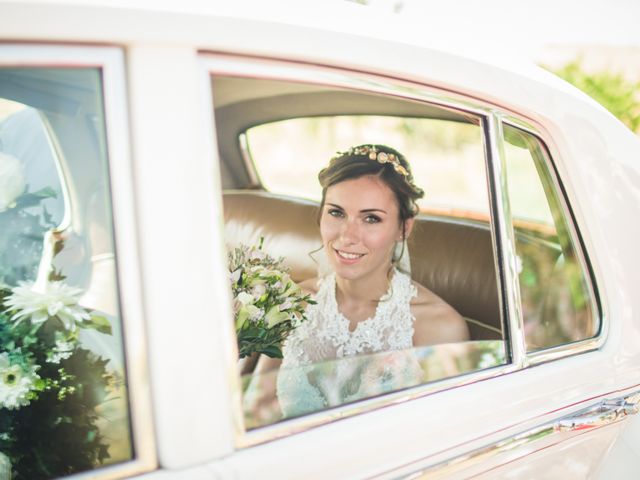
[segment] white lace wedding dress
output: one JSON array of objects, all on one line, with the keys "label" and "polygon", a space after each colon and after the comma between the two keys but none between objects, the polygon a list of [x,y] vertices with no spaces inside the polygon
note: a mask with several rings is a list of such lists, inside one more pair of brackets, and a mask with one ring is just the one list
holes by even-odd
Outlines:
[{"label": "white lace wedding dress", "polygon": [[422,371],[411,349],[414,330],[414,318],[410,310],[410,300],[418,294],[409,276],[396,270],[393,275],[388,292],[380,299],[374,316],[358,323],[354,331],[349,330],[349,320],[340,313],[335,296],[336,287],[335,274],[329,274],[320,281],[315,305],[310,305],[307,311],[307,320],[289,335],[283,347],[283,360],[277,379],[277,395],[284,418],[296,416],[417,384],[421,381]]}]

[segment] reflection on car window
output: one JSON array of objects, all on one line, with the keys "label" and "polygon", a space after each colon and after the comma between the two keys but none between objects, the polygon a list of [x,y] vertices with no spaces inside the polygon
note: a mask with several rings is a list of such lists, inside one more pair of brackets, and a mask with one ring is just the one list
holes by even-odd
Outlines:
[{"label": "reflection on car window", "polygon": [[[232,258],[230,272],[240,353],[263,352],[239,359],[243,375],[245,424],[252,428],[503,364],[506,360],[495,265],[482,130],[478,118],[437,107],[373,94],[268,80],[214,77],[213,92],[223,183],[231,188],[224,193],[225,239]],[[417,195],[416,185],[427,193],[418,203],[407,246],[393,245],[397,233],[401,239],[399,211],[402,194],[393,193],[382,212],[396,212],[388,225],[379,215],[362,215],[361,232],[377,224],[396,254],[389,249],[379,256],[390,263],[387,292],[371,300],[376,307],[356,320],[347,313],[341,283],[346,277],[337,256],[352,264],[366,252],[337,248],[342,221],[356,226],[362,207],[354,204],[369,191],[379,203],[390,183],[377,184],[370,176],[353,176],[351,185],[341,179],[325,189],[332,206],[318,210],[322,191],[317,174],[328,165],[327,176],[354,168],[374,169],[382,177]],[[296,302],[284,297],[295,295],[291,283],[301,285],[315,303],[300,309],[309,317],[302,322],[295,321]],[[294,328],[281,346],[262,321],[286,330],[288,321]],[[416,325],[420,309],[411,303],[413,298],[424,298],[424,318]],[[401,258],[407,252],[403,268],[394,259]],[[238,260],[242,248],[246,248],[243,261]],[[284,274],[279,271],[280,265],[289,270]]]},{"label": "reflection on car window", "polygon": [[[441,344],[432,346],[367,354],[312,363],[304,366],[243,375],[243,405],[246,428],[254,428],[281,420],[319,411],[319,407],[311,401],[301,401],[302,398],[318,397],[322,399],[323,408],[333,407],[420,385],[503,364],[506,362],[503,341],[471,341],[462,343]],[[289,388],[311,390],[312,394],[300,392],[298,396],[273,395],[272,390],[279,384],[293,384]],[[308,383],[298,382],[301,375],[308,379]]]},{"label": "reflection on car window", "polygon": [[117,290],[108,180],[101,78],[99,69],[2,68],[0,76],[0,468],[11,469],[14,478],[54,478],[132,459],[132,452],[122,339]]},{"label": "reflection on car window", "polygon": [[546,164],[544,148],[535,136],[505,124],[504,130],[508,185],[516,242],[516,250],[521,268],[519,276],[527,350],[533,351],[593,337],[598,332],[599,324],[593,309],[587,276],[578,257],[576,244],[569,226],[569,222],[562,209],[559,195]]}]

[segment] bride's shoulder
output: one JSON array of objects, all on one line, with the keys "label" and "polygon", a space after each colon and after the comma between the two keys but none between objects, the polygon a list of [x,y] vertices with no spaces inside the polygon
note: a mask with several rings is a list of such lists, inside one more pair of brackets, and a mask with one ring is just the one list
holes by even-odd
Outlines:
[{"label": "bride's shoulder", "polygon": [[469,333],[465,320],[453,307],[433,292],[419,283],[412,281],[412,285],[416,288],[417,294],[411,301],[411,312],[415,318],[414,331],[414,346],[465,341],[469,339]]},{"label": "bride's shoulder", "polygon": [[318,293],[319,285],[318,286],[319,281],[319,277],[313,277],[300,282],[298,284],[305,294],[310,294],[314,296]]}]

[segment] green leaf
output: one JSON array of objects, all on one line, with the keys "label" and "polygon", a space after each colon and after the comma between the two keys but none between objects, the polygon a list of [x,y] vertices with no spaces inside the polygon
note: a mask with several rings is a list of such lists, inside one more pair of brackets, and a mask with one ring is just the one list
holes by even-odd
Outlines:
[{"label": "green leaf", "polygon": [[283,356],[282,352],[280,348],[276,346],[269,346],[260,350],[260,353],[263,353],[268,356],[272,358],[283,358]]},{"label": "green leaf", "polygon": [[[109,321],[106,317],[98,315],[92,314],[90,320],[83,325],[87,327],[92,328],[102,333],[112,335],[112,329],[111,325]],[[78,325],[82,326],[83,324],[81,323]]]},{"label": "green leaf", "polygon": [[31,207],[37,205],[45,199],[50,198],[54,198],[57,196],[55,191],[51,187],[46,187],[36,192],[26,193],[20,196],[16,201],[16,207],[21,209]]}]

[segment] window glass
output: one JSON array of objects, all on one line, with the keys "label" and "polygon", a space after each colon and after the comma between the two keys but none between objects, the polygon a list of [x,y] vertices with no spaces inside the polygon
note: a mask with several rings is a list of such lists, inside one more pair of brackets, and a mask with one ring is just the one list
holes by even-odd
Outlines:
[{"label": "window glass", "polygon": [[535,136],[505,124],[504,131],[508,186],[520,272],[519,276],[527,349],[532,351],[593,337],[600,326],[592,308],[592,302],[586,274],[578,257],[576,244],[562,207],[558,191],[547,167],[545,150]]},{"label": "window glass", "polygon": [[132,449],[117,287],[100,69],[90,68],[0,68],[0,471],[12,470],[13,478],[54,478],[132,459]]},{"label": "window glass", "polygon": [[[417,102],[330,87],[255,79],[215,77],[212,84],[223,183],[230,188],[224,192],[225,238],[230,255],[229,269],[242,380],[245,427],[249,429],[504,364],[506,359],[491,230],[483,138],[477,118]],[[414,174],[413,182],[426,191],[406,247],[393,244],[401,224],[397,211],[389,221],[366,217],[353,245],[365,246],[365,229],[374,224],[391,235],[365,252],[345,252],[353,257],[383,258],[382,281],[389,289],[361,303],[367,313],[358,317],[347,311],[350,297],[342,287],[347,273],[336,266],[336,239],[328,222],[347,218],[351,203],[366,197],[367,185],[353,189],[343,180],[329,190],[347,185],[343,213],[320,208],[321,190],[317,176],[335,154],[362,144],[386,144],[406,156]],[[412,182],[392,160],[385,171],[404,188]],[[390,159],[371,151],[357,153],[364,168]],[[394,263],[390,248],[406,253],[406,264]],[[372,196],[372,209],[384,193],[384,186]],[[369,295],[369,283],[355,279]],[[397,197],[390,196],[390,208],[397,208]]]}]

